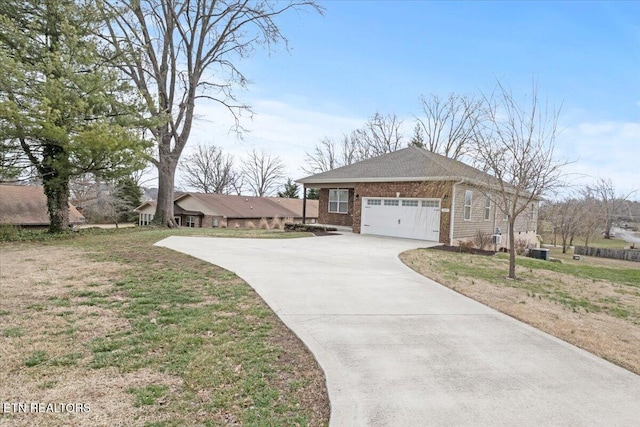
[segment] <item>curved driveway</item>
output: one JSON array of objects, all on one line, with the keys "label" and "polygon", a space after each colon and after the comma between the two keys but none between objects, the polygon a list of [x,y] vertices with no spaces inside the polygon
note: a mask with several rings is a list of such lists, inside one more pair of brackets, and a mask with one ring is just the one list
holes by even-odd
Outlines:
[{"label": "curved driveway", "polygon": [[637,425],[640,418],[640,377],[454,292],[416,273],[401,263],[397,256],[399,252],[427,244],[417,241],[346,234],[345,235],[295,239],[230,239],[183,237],[170,237],[156,244],[206,260],[236,273],[250,284],[282,319],[308,346],[325,372],[331,404],[331,426],[356,426],[503,425],[622,426]]}]

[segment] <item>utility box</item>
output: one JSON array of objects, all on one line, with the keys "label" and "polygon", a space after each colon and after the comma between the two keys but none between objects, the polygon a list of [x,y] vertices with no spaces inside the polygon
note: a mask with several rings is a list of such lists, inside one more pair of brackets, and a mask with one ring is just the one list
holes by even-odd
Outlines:
[{"label": "utility box", "polygon": [[530,250],[530,257],[534,258],[535,259],[539,259],[549,261],[550,257],[550,253],[549,249],[543,248],[533,248],[531,249]]}]

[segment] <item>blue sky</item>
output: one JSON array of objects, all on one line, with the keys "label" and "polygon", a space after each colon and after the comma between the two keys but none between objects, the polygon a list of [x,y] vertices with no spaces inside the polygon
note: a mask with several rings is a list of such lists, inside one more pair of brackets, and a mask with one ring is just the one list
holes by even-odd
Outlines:
[{"label": "blue sky", "polygon": [[253,106],[255,116],[242,122],[249,131],[240,142],[227,132],[232,118],[213,105],[199,105],[197,112],[201,118],[196,125],[189,144],[214,143],[239,157],[250,148],[256,147],[280,156],[287,164],[287,174],[296,179],[306,175],[301,170],[305,151],[310,151],[323,136],[337,137],[360,126],[376,112],[396,114],[404,119],[407,139],[411,136],[415,116],[420,116],[419,95],[458,93],[489,93],[498,79],[518,96],[530,95],[532,79],[537,81],[540,95],[561,109],[560,124],[562,131],[556,145],[558,156],[574,162],[567,169],[576,183],[588,182],[591,176],[612,178],[621,192],[640,187],[640,10],[640,2],[462,2],[392,1],[325,1],[325,16],[309,12],[292,13],[279,17],[278,22],[289,43],[288,53],[282,45],[269,55],[260,51],[238,65],[251,82],[247,89],[236,93],[241,100]]}]

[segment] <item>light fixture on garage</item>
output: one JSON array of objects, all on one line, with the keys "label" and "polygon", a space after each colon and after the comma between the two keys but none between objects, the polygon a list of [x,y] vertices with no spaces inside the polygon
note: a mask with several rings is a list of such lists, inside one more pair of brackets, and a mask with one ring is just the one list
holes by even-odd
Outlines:
[{"label": "light fixture on garage", "polygon": [[400,192],[396,192],[396,198],[399,198],[400,196]]}]

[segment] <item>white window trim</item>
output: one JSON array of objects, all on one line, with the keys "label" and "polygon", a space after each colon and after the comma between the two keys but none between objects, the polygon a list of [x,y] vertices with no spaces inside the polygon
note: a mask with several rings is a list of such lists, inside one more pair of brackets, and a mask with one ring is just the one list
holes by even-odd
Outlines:
[{"label": "white window trim", "polygon": [[[473,194],[472,190],[465,190],[464,202],[463,213],[463,217],[464,221],[470,221],[471,219],[472,214]],[[469,204],[467,204],[467,194],[471,195],[470,196]],[[469,208],[468,212],[469,212],[468,218],[467,215],[467,208]]]},{"label": "white window trim", "polygon": [[[337,188],[339,189],[329,189],[328,202],[328,213],[344,214],[348,214],[349,209],[348,205],[349,201],[349,189],[343,189]],[[341,200],[340,197],[341,192],[345,192],[346,190],[347,198],[346,200]],[[346,211],[341,213],[340,208],[341,204],[346,204]],[[331,210],[331,204],[336,202],[336,211]],[[336,195],[336,200],[331,198],[332,193]]]}]

